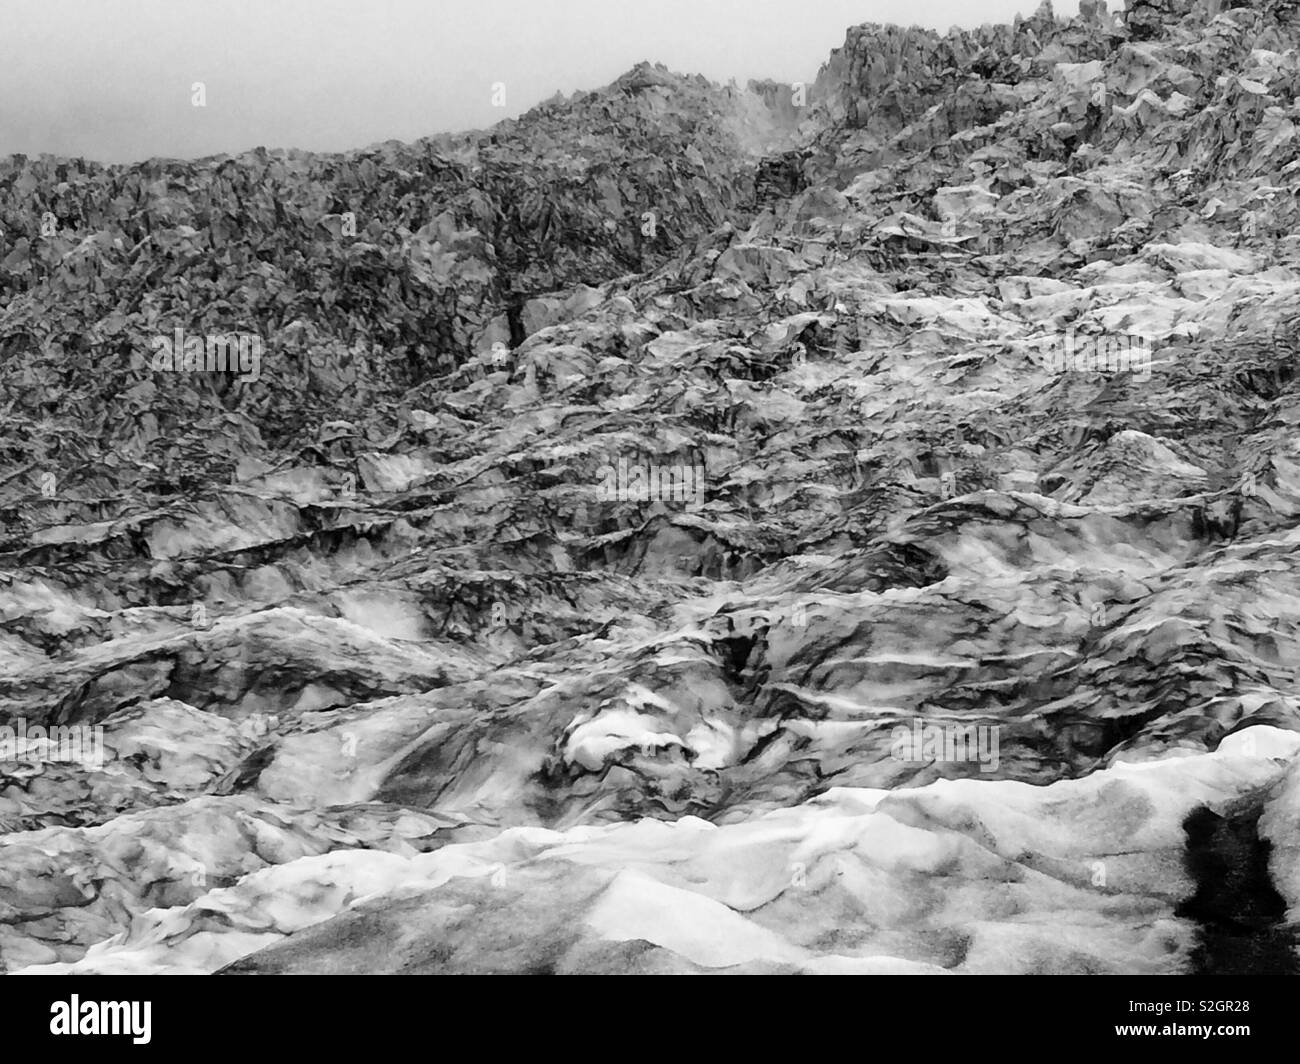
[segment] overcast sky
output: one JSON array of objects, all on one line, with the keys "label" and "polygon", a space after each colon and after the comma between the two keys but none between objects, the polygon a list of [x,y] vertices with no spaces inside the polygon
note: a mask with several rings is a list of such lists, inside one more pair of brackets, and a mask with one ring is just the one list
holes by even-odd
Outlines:
[{"label": "overcast sky", "polygon": [[[560,0],[0,0],[0,155],[50,153],[118,162],[157,156],[192,157],[264,146],[343,151],[388,139],[412,140],[433,133],[482,127],[518,114],[558,91],[600,88],[643,59],[720,81],[762,77],[810,81],[832,48],[843,42],[846,26],[866,21],[917,24],[941,30],[1031,14],[1036,0]],[[193,83],[203,82],[207,106],[192,106]],[[492,85],[505,85],[505,107],[492,106]],[[1061,0],[1057,15],[1077,13],[1077,0]]]}]

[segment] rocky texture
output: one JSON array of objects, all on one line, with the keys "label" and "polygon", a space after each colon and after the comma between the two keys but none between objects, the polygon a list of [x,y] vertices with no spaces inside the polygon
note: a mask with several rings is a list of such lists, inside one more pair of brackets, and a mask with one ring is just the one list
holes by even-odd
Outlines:
[{"label": "rocky texture", "polygon": [[[1300,468],[1295,215],[1300,24],[1286,3],[1225,10],[1182,4],[1031,18],[967,33],[853,27],[792,116],[772,85],[722,89],[643,65],[604,91],[549,105],[490,133],[332,158],[285,154],[107,170],[48,161],[9,163],[0,182],[7,305],[0,320],[7,398],[0,596],[0,713],[41,726],[103,726],[104,763],[0,762],[0,962],[23,971],[606,971],[1155,972],[1295,970]],[[153,329],[234,330],[267,324],[263,379],[244,383],[133,364]],[[954,759],[898,742],[921,727],[973,728],[997,744]],[[66,232],[40,244],[31,201],[62,211]],[[356,238],[335,222],[355,209]]]}]

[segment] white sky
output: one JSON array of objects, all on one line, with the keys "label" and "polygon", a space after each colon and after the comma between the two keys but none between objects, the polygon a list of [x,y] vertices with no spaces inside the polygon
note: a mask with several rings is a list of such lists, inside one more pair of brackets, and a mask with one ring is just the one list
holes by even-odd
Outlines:
[{"label": "white sky", "polygon": [[[47,152],[120,163],[156,155],[184,157],[245,150],[258,145],[344,151],[392,138],[410,140],[433,133],[481,127],[518,114],[555,93],[599,88],[643,59],[721,82],[759,77],[810,81],[832,48],[842,44],[847,26],[865,21],[913,23],[936,29],[1003,21],[1033,12],[1038,0],[719,0],[87,0],[0,0],[0,154]],[[191,84],[205,82],[207,107],[191,106]],[[506,85],[506,108],[491,106],[491,85]],[[1076,14],[1078,0],[1060,0],[1057,15]]]}]

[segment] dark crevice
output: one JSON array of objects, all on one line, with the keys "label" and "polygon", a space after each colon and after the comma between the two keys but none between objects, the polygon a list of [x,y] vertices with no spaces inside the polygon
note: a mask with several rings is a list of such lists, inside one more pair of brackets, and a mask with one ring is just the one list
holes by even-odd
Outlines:
[{"label": "dark crevice", "polygon": [[1203,806],[1189,814],[1183,825],[1187,838],[1186,867],[1196,884],[1196,892],[1177,907],[1174,915],[1195,921],[1200,925],[1199,942],[1192,954],[1190,974],[1217,975],[1265,974],[1299,974],[1296,929],[1285,924],[1286,904],[1272,883],[1268,868],[1272,845],[1259,835],[1258,824],[1263,808],[1263,793],[1257,793],[1231,805],[1222,816]]}]

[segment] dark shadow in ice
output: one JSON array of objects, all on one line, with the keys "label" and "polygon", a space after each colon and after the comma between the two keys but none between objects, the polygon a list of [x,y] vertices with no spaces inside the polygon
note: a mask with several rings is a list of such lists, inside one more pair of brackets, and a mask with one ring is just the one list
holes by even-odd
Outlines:
[{"label": "dark shadow in ice", "polygon": [[1273,885],[1268,869],[1271,844],[1259,835],[1258,824],[1263,808],[1263,796],[1257,793],[1232,804],[1222,816],[1203,806],[1189,814],[1183,825],[1187,838],[1186,867],[1196,884],[1196,892],[1177,907],[1176,915],[1200,923],[1200,943],[1193,953],[1191,974],[1230,975],[1255,974],[1300,974],[1295,930],[1285,925],[1286,903]]}]

